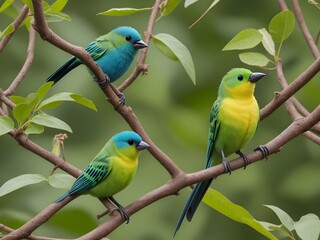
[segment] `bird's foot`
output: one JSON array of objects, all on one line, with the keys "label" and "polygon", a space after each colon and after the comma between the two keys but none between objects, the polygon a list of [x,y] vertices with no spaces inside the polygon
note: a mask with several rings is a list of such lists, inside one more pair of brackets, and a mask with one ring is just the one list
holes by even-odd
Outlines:
[{"label": "bird's foot", "polygon": [[109,197],[109,198],[118,208],[112,210],[111,213],[116,210],[118,210],[120,212],[121,216],[126,222],[126,224],[128,224],[130,219],[129,215],[126,211],[124,207],[112,197]]},{"label": "bird's foot", "polygon": [[257,147],[253,150],[256,151],[261,151],[263,155],[263,157],[267,160],[269,155],[270,155],[269,149],[265,146],[263,145],[261,145]]},{"label": "bird's foot", "polygon": [[117,95],[119,99],[119,101],[121,105],[125,105],[125,103],[126,99],[124,94],[120,92],[117,94]]},{"label": "bird's foot", "polygon": [[246,168],[250,163],[246,155],[239,150],[240,151],[235,152],[243,159],[244,163],[244,169],[246,169]]},{"label": "bird's foot", "polygon": [[100,88],[103,89],[107,88],[110,84],[111,83],[110,79],[106,73],[105,75],[105,80],[103,81],[98,81],[96,77],[97,76],[93,76],[94,81],[97,82]]},{"label": "bird's foot", "polygon": [[229,173],[229,175],[230,175],[232,171],[231,166],[227,159],[228,158],[223,158],[222,161],[225,171],[225,173]]}]

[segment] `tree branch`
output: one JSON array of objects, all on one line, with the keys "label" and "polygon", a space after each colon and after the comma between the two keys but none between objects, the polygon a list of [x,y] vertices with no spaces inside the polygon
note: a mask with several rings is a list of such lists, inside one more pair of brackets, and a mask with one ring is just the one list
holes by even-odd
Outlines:
[{"label": "tree branch", "polygon": [[262,120],[268,116],[273,112],[281,105],[292,96],[306,84],[320,71],[320,57],[318,57],[309,67],[309,68],[302,73],[285,89],[280,92],[276,93],[273,100],[269,103],[262,109],[260,111],[260,120]]},{"label": "tree branch", "polygon": [[29,8],[25,5],[20,12],[17,18],[12,23],[14,27],[15,28],[13,32],[4,37],[0,42],[0,53],[1,53],[7,44],[13,36],[18,28],[27,16],[28,12],[29,12]]},{"label": "tree branch", "polygon": [[292,2],[294,13],[295,15],[301,31],[304,37],[306,42],[308,45],[310,50],[314,57],[315,58],[316,58],[320,57],[320,53],[314,40],[311,34],[310,33],[308,28],[305,22],[300,6],[298,0],[293,0],[290,2]]},{"label": "tree branch", "polygon": [[29,35],[29,42],[27,52],[27,56],[24,64],[18,75],[16,77],[7,90],[4,91],[4,94],[7,96],[11,95],[21,82],[24,78],[31,67],[33,62],[34,56],[35,36],[36,31],[32,28],[30,28]]},{"label": "tree branch", "polygon": [[[148,67],[145,63],[146,55],[147,57],[148,48],[144,48],[141,52],[138,59],[137,64],[133,72],[129,77],[129,78],[124,81],[118,89],[122,92],[123,91],[132,84],[142,71],[142,73],[143,73],[147,72],[148,68]],[[151,14],[149,20],[148,24],[145,38],[145,42],[149,45],[153,30],[156,19],[161,5],[165,0],[156,0],[154,5],[153,6]]]}]

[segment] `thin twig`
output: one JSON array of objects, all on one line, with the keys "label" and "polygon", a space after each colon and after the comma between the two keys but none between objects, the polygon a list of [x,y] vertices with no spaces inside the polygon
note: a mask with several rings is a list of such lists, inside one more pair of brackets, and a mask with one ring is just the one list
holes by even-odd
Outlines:
[{"label": "thin twig", "polygon": [[285,0],[278,0],[278,2],[282,11],[288,10],[288,8],[286,4]]},{"label": "thin twig", "polygon": [[24,78],[31,67],[33,62],[34,56],[35,37],[36,33],[34,29],[32,28],[30,28],[29,35],[29,42],[27,52],[27,56],[24,64],[19,73],[11,84],[8,89],[4,91],[5,95],[7,96],[12,95],[12,94]]},{"label": "thin twig", "polygon": [[291,0],[294,12],[295,15],[301,31],[304,37],[306,42],[308,45],[310,50],[314,57],[315,58],[316,58],[320,57],[320,53],[314,40],[312,36],[309,31],[308,26],[307,26],[302,13],[298,0]]},{"label": "thin twig", "polygon": [[3,38],[0,42],[0,53],[1,53],[7,44],[13,36],[16,31],[21,24],[27,16],[29,9],[26,4],[22,9],[17,18],[12,23],[15,29],[14,31]]},{"label": "thin twig", "polygon": [[260,110],[260,120],[262,120],[268,116],[273,112],[288,99],[292,96],[306,84],[320,71],[320,57],[319,57],[302,73],[285,89],[280,92],[276,93],[275,96],[271,102],[267,104],[264,108]]},{"label": "thin twig", "polygon": [[[124,81],[119,88],[118,88],[120,92],[124,91],[125,89],[131,85],[140,74],[142,72],[144,73],[148,71],[148,67],[145,63],[146,55],[147,57],[148,48],[144,48],[141,52],[138,59],[137,64],[133,72],[129,77],[129,78]],[[147,27],[147,30],[145,38],[145,42],[149,45],[152,34],[157,17],[161,4],[166,0],[156,0],[154,5],[153,6],[152,10]]]}]

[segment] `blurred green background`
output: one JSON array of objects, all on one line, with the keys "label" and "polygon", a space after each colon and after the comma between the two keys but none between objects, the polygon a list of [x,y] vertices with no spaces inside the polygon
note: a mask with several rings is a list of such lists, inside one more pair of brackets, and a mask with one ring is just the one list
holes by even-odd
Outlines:
[{"label": "blurred green background", "polygon": [[[168,33],[179,39],[191,52],[196,69],[197,85],[193,85],[181,65],[168,59],[159,53],[154,45],[150,44],[146,62],[150,65],[148,75],[140,77],[125,93],[128,105],[132,107],[147,132],[157,145],[162,149],[186,172],[198,171],[204,167],[209,111],[216,97],[217,89],[223,75],[232,67],[248,67],[239,61],[237,51],[221,52],[224,45],[238,32],[248,27],[258,28],[267,27],[272,17],[280,11],[277,2],[243,1],[222,1],[192,29],[187,29],[207,8],[211,2],[200,2],[185,9],[181,3],[173,13],[156,21],[154,33]],[[233,201],[249,210],[256,219],[279,224],[275,215],[262,204],[276,205],[289,213],[296,222],[301,216],[311,212],[320,216],[320,158],[320,147],[301,136],[288,143],[279,153],[270,156],[269,161],[262,161],[247,168],[218,178],[213,186]],[[98,113],[71,103],[65,103],[55,110],[46,111],[69,123],[74,131],[65,143],[67,161],[82,169],[86,166],[109,138],[117,132],[128,129],[128,125],[113,109],[87,72],[86,68],[82,66],[71,72],[50,91],[49,95],[64,91],[79,93],[95,102]],[[149,12],[123,17],[96,16],[97,13],[115,7],[151,7],[154,1],[90,1],[79,0],[69,2],[64,11],[72,17],[72,22],[51,23],[50,27],[58,34],[69,42],[83,46],[95,38],[120,25],[132,25],[142,34],[146,29]],[[152,240],[171,239],[175,225],[190,191],[184,188],[179,196],[171,196],[155,203],[132,216],[130,224],[121,226],[108,237],[112,239]],[[65,238],[75,238],[88,231],[107,219],[96,220],[95,216],[104,210],[101,203],[90,196],[84,196],[71,203],[34,233],[40,235]],[[35,215],[49,204],[64,191],[43,183],[24,188],[0,198],[0,222],[14,228]],[[175,239],[265,239],[249,227],[230,220],[202,204],[194,218],[192,224],[185,222]],[[0,141],[0,184],[21,174],[35,173],[47,176],[53,168],[51,164],[21,147],[9,136],[1,136]],[[37,34],[34,64],[15,94],[23,96],[35,91],[55,69],[68,59],[69,55],[45,42]],[[147,151],[141,154],[137,176],[129,187],[115,197],[118,201],[126,205],[169,180],[169,175]],[[28,31],[21,27],[0,56],[1,88],[6,90],[24,63],[28,41]],[[288,81],[292,81],[314,61],[297,26],[294,32],[281,49],[284,69]],[[258,145],[268,142],[286,128],[292,121],[282,106],[274,114],[263,121],[251,143],[243,151],[249,152]],[[256,97],[261,107],[265,106],[273,97],[274,92],[280,90],[275,71],[265,71],[268,75],[256,85]],[[311,111],[319,104],[319,73],[296,97]],[[305,1],[299,1],[311,32],[315,36],[319,30],[319,10]],[[43,135],[31,136],[32,140],[51,151],[52,137],[60,131],[47,129]],[[12,21],[1,14],[0,29]],[[253,71],[263,71],[257,68],[249,67]]]}]

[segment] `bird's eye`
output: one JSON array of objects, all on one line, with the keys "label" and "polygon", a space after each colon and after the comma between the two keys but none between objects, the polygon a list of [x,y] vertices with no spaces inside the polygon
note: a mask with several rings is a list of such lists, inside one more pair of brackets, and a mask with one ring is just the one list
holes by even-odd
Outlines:
[{"label": "bird's eye", "polygon": [[243,75],[238,75],[237,79],[240,81],[244,80],[243,79]]},{"label": "bird's eye", "polygon": [[131,40],[131,36],[127,36],[125,37],[126,41],[130,41]]},{"label": "bird's eye", "polygon": [[129,145],[133,145],[134,144],[134,140],[133,139],[129,139],[128,142]]}]

